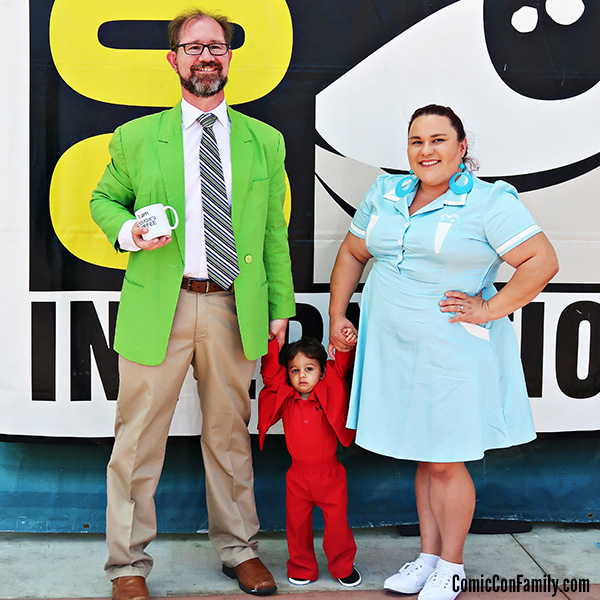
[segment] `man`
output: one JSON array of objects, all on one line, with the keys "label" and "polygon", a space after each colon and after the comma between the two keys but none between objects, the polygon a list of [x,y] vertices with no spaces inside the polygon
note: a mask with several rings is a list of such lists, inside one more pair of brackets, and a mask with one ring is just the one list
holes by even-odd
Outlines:
[{"label": "man", "polygon": [[[201,441],[206,477],[209,536],[222,561],[224,574],[236,579],[243,591],[263,595],[277,590],[272,576],[257,556],[257,542],[253,539],[259,528],[254,499],[251,451],[247,426],[250,414],[249,386],[257,358],[266,353],[268,338],[275,337],[282,346],[289,317],[295,313],[286,225],[282,209],[285,192],[283,136],[265,124],[227,108],[223,95],[231,58],[230,43],[234,27],[226,18],[195,10],[176,17],[169,25],[171,49],[166,58],[181,80],[182,102],[172,109],[130,122],[117,129],[110,144],[111,161],[90,201],[93,218],[118,250],[131,252],[123,286],[115,336],[115,350],[119,353],[120,385],[115,428],[115,443],[107,472],[107,542],[109,554],[105,569],[113,584],[113,600],[149,599],[145,580],[152,567],[152,559],[144,550],[157,533],[153,497],[162,468],[170,422],[186,372],[193,364],[203,417]],[[135,210],[155,202],[174,207],[182,222],[172,235],[146,241],[132,216]]]}]

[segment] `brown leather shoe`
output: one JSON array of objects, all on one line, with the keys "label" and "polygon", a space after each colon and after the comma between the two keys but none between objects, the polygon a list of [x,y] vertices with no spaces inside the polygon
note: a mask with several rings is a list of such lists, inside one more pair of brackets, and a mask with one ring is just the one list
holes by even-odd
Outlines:
[{"label": "brown leather shoe", "polygon": [[113,579],[112,586],[112,600],[150,600],[149,594],[144,577],[140,576],[124,576]]},{"label": "brown leather shoe", "polygon": [[259,558],[253,558],[243,562],[235,567],[230,567],[223,565],[223,573],[229,577],[238,580],[239,588],[248,594],[267,595],[274,593],[277,589],[274,579],[272,575]]}]

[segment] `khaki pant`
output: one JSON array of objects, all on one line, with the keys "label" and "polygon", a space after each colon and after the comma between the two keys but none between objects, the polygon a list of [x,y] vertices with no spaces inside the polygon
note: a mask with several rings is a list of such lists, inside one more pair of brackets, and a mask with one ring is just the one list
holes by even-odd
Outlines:
[{"label": "khaki pant", "polygon": [[[193,365],[203,418],[201,442],[205,470],[210,539],[224,564],[233,567],[257,555],[257,542],[253,540],[259,528],[254,496],[250,439],[247,427],[250,416],[249,388],[256,361],[248,361],[243,354],[233,294],[229,292],[203,294],[181,291],[165,359],[159,366],[144,366],[119,357],[120,384],[115,427],[115,441],[107,472],[107,542],[109,554],[105,569],[109,578],[135,575],[148,576],[154,559],[144,550],[156,535],[155,492],[163,466],[167,437],[178,396],[189,366]],[[140,344],[144,343],[143,327],[140,327]]]}]

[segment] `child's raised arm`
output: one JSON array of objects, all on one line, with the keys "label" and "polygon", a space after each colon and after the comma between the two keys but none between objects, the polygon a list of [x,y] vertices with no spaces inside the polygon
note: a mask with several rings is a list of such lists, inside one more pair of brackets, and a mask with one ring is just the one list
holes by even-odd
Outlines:
[{"label": "child's raised arm", "polygon": [[335,359],[333,362],[333,368],[340,376],[345,377],[348,372],[350,371],[353,366],[355,357],[356,349],[357,334],[355,329],[347,327],[342,330],[343,333],[346,339],[346,343],[355,346],[348,352],[342,352],[335,349]]},{"label": "child's raised arm", "polygon": [[259,443],[261,449],[262,449],[267,430],[281,418],[278,410],[276,406],[278,387],[284,377],[285,369],[279,363],[279,349],[277,340],[275,338],[269,342],[267,354],[262,357],[260,370],[263,381],[263,387],[259,394],[258,402],[259,416],[258,421]]},{"label": "child's raised arm", "polygon": [[267,354],[262,357],[260,370],[263,381],[266,387],[271,380],[271,379],[276,376],[283,367],[279,363],[279,347],[276,339],[275,338],[269,342]]}]

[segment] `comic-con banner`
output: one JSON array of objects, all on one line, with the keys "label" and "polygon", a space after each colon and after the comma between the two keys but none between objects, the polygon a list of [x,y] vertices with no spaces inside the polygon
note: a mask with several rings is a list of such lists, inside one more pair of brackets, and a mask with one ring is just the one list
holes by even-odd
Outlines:
[{"label": "comic-con banner", "polygon": [[[364,194],[378,174],[408,172],[405,144],[408,119],[416,107],[431,103],[449,105],[465,120],[471,152],[482,165],[477,175],[489,181],[501,178],[516,186],[523,201],[556,246],[562,268],[557,278],[528,306],[514,314],[513,322],[519,343],[537,430],[546,432],[600,429],[600,214],[598,207],[600,183],[600,120],[595,117],[600,101],[600,3],[589,0],[378,0],[287,0],[204,0],[202,7],[227,13],[236,24],[227,101],[236,108],[275,126],[286,136],[289,193],[286,203],[298,313],[290,328],[291,339],[306,331],[326,340],[329,274],[339,245]],[[6,59],[0,68],[3,95],[0,101],[2,190],[0,214],[3,292],[1,302],[0,434],[73,437],[110,437],[118,383],[117,357],[111,346],[127,255],[117,254],[90,219],[89,198],[108,161],[107,143],[113,130],[125,121],[172,106],[180,98],[178,81],[166,61],[168,20],[191,4],[189,0],[95,0],[7,0],[0,5],[1,40]],[[198,434],[201,420],[192,380],[186,382],[171,430],[175,434]],[[360,287],[351,304],[353,319],[360,311]],[[140,344],[152,323],[139,322]],[[261,382],[257,379],[250,390],[254,399]],[[501,272],[500,284],[511,275],[508,269]]]}]

